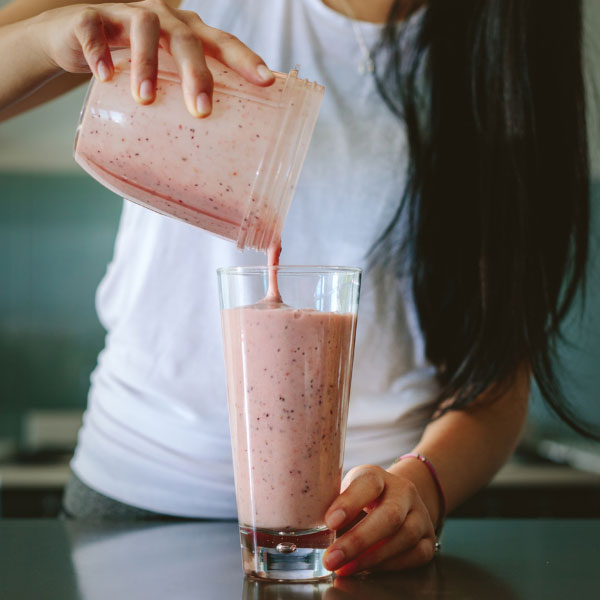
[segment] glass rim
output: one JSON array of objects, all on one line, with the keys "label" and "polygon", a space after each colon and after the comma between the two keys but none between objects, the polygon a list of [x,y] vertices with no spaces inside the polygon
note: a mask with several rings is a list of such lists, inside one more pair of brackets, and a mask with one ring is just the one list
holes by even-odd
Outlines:
[{"label": "glass rim", "polygon": [[351,275],[361,275],[362,269],[358,267],[335,266],[313,265],[277,265],[275,266],[261,265],[248,266],[239,266],[221,267],[216,270],[218,275],[252,275],[265,274],[272,270],[277,270],[279,274],[286,275],[286,274],[297,275],[323,275],[339,273]]}]

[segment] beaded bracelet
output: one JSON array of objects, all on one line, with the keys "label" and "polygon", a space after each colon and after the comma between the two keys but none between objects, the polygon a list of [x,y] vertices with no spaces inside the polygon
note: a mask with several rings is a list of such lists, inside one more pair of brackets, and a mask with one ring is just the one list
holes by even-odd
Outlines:
[{"label": "beaded bracelet", "polygon": [[401,456],[394,461],[394,464],[404,459],[411,458],[419,460],[427,467],[431,474],[435,483],[437,489],[440,502],[438,521],[435,530],[436,538],[440,536],[445,518],[446,514],[446,500],[442,485],[436,470],[431,461],[425,455],[414,453],[408,453]]}]

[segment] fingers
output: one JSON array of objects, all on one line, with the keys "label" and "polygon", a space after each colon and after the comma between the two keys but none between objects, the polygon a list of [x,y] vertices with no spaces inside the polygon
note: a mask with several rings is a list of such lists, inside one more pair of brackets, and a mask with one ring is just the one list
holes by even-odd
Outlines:
[{"label": "fingers", "polygon": [[[101,15],[96,9],[90,7],[82,10],[78,16],[74,29],[75,35],[81,47],[86,62],[93,74],[101,81],[107,81],[112,77],[114,69]],[[85,70],[85,65],[81,65],[83,70]]]},{"label": "fingers", "polygon": [[338,530],[350,524],[363,509],[368,512],[367,516],[338,538],[327,550],[323,557],[324,566],[341,576],[383,565],[424,564],[430,560],[433,554],[435,537],[433,523],[416,487],[410,480],[397,477],[376,466],[364,466],[352,470],[345,478],[345,489],[332,504],[326,513],[325,520],[328,528]]},{"label": "fingers", "polygon": [[[230,67],[252,83],[259,85],[270,85],[274,80],[274,76],[261,59],[234,36],[208,26],[194,12],[172,9],[162,0],[147,0],[130,4],[109,4],[79,9],[76,32],[85,59],[89,67],[100,81],[111,79],[114,69],[109,50],[109,44],[118,46],[129,44],[132,52],[131,73],[131,88],[133,97],[142,104],[152,103],[156,94],[158,44],[165,47],[174,58],[181,78],[184,98],[188,111],[197,118],[209,115],[212,108],[213,79],[205,60],[205,51]],[[86,64],[81,64],[81,70],[85,70]]]},{"label": "fingers", "polygon": [[148,0],[143,2],[111,7],[107,14],[108,18],[114,17],[122,20],[129,32],[129,42],[132,54],[131,71],[131,84],[132,94],[137,101],[143,104],[150,104],[155,99],[158,62],[158,52],[159,42],[173,56],[181,79],[184,98],[187,109],[193,116],[202,117],[210,115],[213,83],[211,74],[206,65],[202,43],[187,24],[179,18],[180,11],[171,8],[161,0]]},{"label": "fingers", "polygon": [[160,21],[157,14],[149,11],[137,10],[131,19],[130,32],[131,56],[132,63],[131,86],[132,94],[136,100],[142,104],[148,104],[154,101],[156,90],[156,85],[158,62],[158,46],[160,35]]},{"label": "fingers", "polygon": [[393,501],[383,503],[366,517],[358,524],[335,541],[324,557],[324,565],[331,570],[335,570],[344,564],[352,561],[368,550],[373,551],[373,547],[393,534],[401,527],[402,536],[397,535],[394,539],[395,545],[388,541],[381,547],[377,547],[377,554],[381,559],[391,556],[390,552],[397,551],[402,551],[415,544],[422,535],[425,531],[414,531],[419,536],[417,540],[413,540],[411,523],[406,522],[408,504]]},{"label": "fingers", "polygon": [[[337,574],[341,576],[375,568],[384,570],[406,568],[410,565],[417,566],[429,562],[433,556],[434,548],[434,534],[427,523],[417,511],[410,511],[394,536],[382,539],[377,543],[367,547],[365,551],[336,570]],[[370,517],[383,509],[383,505],[371,514]]]},{"label": "fingers", "polygon": [[230,67],[251,83],[264,86],[272,84],[275,78],[262,59],[241,42],[238,38],[226,32],[207,26],[192,12],[183,17],[190,26],[202,39],[206,53]]},{"label": "fingers", "polygon": [[385,471],[379,467],[366,465],[351,470],[343,481],[348,484],[346,488],[336,499],[329,508],[325,516],[325,522],[330,529],[337,530],[357,517],[363,508],[377,501],[385,488]]},{"label": "fingers", "polygon": [[212,75],[206,64],[202,42],[190,28],[173,16],[166,16],[162,22],[169,32],[168,42],[170,51],[177,64],[182,83],[184,99],[189,112],[193,115],[199,117],[204,117],[209,115],[212,109],[212,102],[213,80]]},{"label": "fingers", "polygon": [[[323,558],[324,565],[330,570],[334,570],[356,557],[362,552],[380,540],[390,532],[390,525],[385,519],[392,518],[399,521],[393,527],[399,526],[404,518],[408,507],[396,506],[392,509],[382,505],[381,509],[375,510],[337,540],[333,545],[329,547]],[[327,526],[331,529],[338,529],[354,519],[365,507],[375,504],[385,489],[385,472],[378,467],[367,466],[351,471],[349,475],[350,482],[348,486],[332,504],[326,514],[325,519]]]},{"label": "fingers", "polygon": [[[398,552],[402,552],[415,545],[423,536],[426,532],[425,524],[418,517],[409,518],[409,502],[385,501],[358,524],[335,541],[328,550],[323,559],[325,566],[331,570],[337,570],[343,565],[347,565],[361,557],[360,566],[373,564],[389,557]],[[356,570],[356,565],[352,570]]]}]

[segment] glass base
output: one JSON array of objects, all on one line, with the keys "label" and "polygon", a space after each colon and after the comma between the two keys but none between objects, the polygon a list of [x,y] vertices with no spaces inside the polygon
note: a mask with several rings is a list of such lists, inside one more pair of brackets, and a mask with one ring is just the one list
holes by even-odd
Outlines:
[{"label": "glass base", "polygon": [[332,573],[323,566],[322,559],[326,549],[335,540],[335,533],[325,527],[293,532],[262,529],[240,525],[240,532],[243,566],[244,571],[248,577],[262,580],[286,582],[303,582],[325,580],[331,577]]}]

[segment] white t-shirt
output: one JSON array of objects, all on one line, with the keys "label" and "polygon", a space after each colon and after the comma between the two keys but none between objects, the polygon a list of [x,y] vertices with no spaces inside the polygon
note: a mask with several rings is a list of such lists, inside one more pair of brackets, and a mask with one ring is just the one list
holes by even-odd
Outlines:
[{"label": "white t-shirt", "polygon": [[[168,514],[197,517],[236,517],[235,501],[217,287],[216,267],[265,263],[264,255],[253,252],[240,253],[234,245],[182,222],[125,202],[113,258],[97,293],[98,314],[108,334],[92,378],[89,400],[72,468],[83,481],[105,495],[136,506]],[[396,209],[403,187],[408,154],[404,128],[383,103],[370,76],[357,72],[363,56],[350,20],[316,0],[187,0],[182,8],[196,11],[207,24],[232,33],[262,56],[271,68],[285,72],[300,63],[300,76],[322,83],[327,88],[316,129],[284,229],[282,264],[309,264],[367,266],[365,255]],[[395,323],[379,313],[374,279],[367,270],[363,277],[344,468],[366,463],[386,465],[417,442],[431,414],[436,388],[433,369],[426,363],[410,297],[396,299],[405,308]],[[361,32],[369,46],[375,44],[381,31],[381,25],[360,23]]]}]

